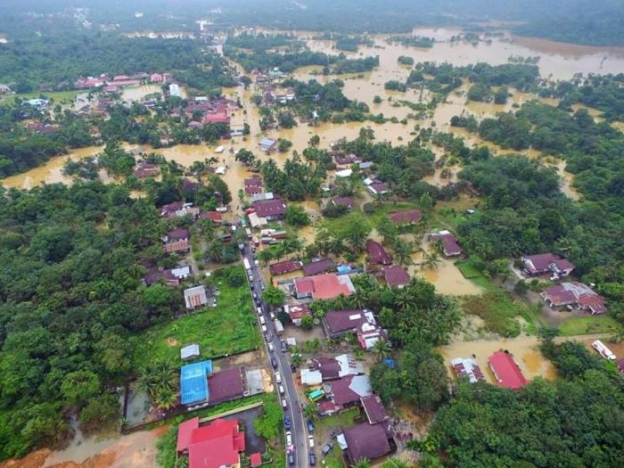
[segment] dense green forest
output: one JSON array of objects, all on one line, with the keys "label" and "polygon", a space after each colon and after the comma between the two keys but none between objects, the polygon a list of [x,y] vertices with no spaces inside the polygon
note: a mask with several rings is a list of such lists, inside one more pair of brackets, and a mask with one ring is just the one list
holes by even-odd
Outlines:
[{"label": "dense green forest", "polygon": [[115,389],[127,380],[130,368],[128,336],[162,320],[170,319],[180,303],[179,292],[162,287],[151,290],[140,288],[140,280],[145,272],[144,264],[157,263],[163,255],[160,240],[164,228],[156,208],[146,200],[131,200],[127,190],[119,186],[104,186],[96,181],[71,186],[50,185],[27,192],[14,191],[4,192],[0,202],[0,260],[3,266],[0,276],[0,458],[24,455],[32,448],[62,440],[72,431],[67,419],[68,410],[77,412],[80,423],[86,430],[119,419],[119,403]]},{"label": "dense green forest", "polygon": [[[237,26],[259,26],[290,30],[294,29],[348,33],[409,33],[415,25],[470,25],[492,20],[514,21],[513,29],[517,34],[588,45],[624,45],[624,33],[620,26],[624,21],[624,12],[620,3],[612,0],[567,0],[560,2],[546,2],[538,0],[471,0],[459,2],[455,0],[393,0],[389,2],[379,2],[375,0],[316,0],[306,3],[305,8],[285,0],[212,0],[208,1],[186,0],[183,10],[166,0],[136,0],[103,6],[96,0],[83,0],[79,3],[64,0],[47,4],[31,0],[24,2],[4,2],[0,7],[0,15],[12,20],[5,30],[16,37],[49,25],[43,15],[39,17],[28,16],[25,12],[57,13],[51,26],[68,28],[85,27],[72,16],[70,8],[81,7],[89,8],[85,19],[95,26],[115,24],[118,31],[181,31],[196,30],[195,19],[208,16],[213,22],[212,29],[221,30]],[[208,10],[220,8],[220,13],[207,14]],[[144,13],[140,18],[133,15],[137,11]]]}]

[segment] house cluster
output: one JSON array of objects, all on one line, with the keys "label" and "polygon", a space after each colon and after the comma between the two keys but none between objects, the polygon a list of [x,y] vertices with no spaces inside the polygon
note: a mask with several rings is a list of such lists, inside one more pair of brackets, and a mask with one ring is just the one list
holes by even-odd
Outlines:
[{"label": "house cluster", "polygon": [[[499,350],[491,355],[488,359],[488,365],[495,379],[497,386],[514,390],[521,388],[530,382],[524,376],[521,369],[511,354],[503,350]],[[485,377],[474,356],[470,358],[455,358],[451,360],[451,366],[454,372],[457,377],[467,379],[471,383],[475,383],[479,381],[486,381]]]},{"label": "house cluster", "polygon": [[260,86],[260,93],[262,97],[263,105],[267,106],[271,106],[277,104],[281,104],[283,105],[296,100],[296,94],[293,88],[277,88],[272,85],[267,83]]},{"label": "house cluster", "polygon": [[190,119],[199,119],[197,120],[191,120],[188,124],[189,127],[201,128],[205,125],[214,124],[225,124],[229,126],[230,122],[230,118],[229,114],[233,111],[238,109],[237,102],[229,99],[221,98],[211,99],[207,97],[197,97],[192,100],[189,100],[186,107],[174,109],[172,113],[172,117],[179,117],[183,115]]},{"label": "house cluster", "polygon": [[351,355],[344,354],[332,358],[320,357],[309,361],[308,366],[300,369],[300,377],[311,404],[316,405],[321,415],[330,415],[351,408],[359,409],[365,421],[348,428],[343,428],[342,433],[337,435],[337,440],[349,467],[362,459],[375,460],[394,452],[396,448],[392,426],[384,406],[379,396],[373,393],[369,377],[364,372],[363,365]]},{"label": "house cluster", "polygon": [[[181,423],[178,428],[177,451],[179,457],[188,457],[188,468],[208,468],[241,467],[241,454],[246,452],[245,436],[241,422],[234,418],[216,419],[205,425],[199,418],[194,418]],[[189,410],[213,405],[264,392],[261,369],[253,370],[239,367],[218,371],[214,370],[213,360],[206,360],[182,366],[180,372],[180,388],[181,404]],[[182,358],[195,358],[199,356],[198,345],[192,345],[181,349]],[[263,458],[259,452],[248,454],[252,466],[260,466]]]},{"label": "house cluster", "polygon": [[127,75],[117,75],[113,76],[109,74],[103,74],[96,77],[80,77],[74,84],[74,88],[83,90],[103,87],[104,92],[116,92],[121,88],[127,86],[134,86],[146,83],[165,83],[171,80],[171,76],[167,73],[162,74],[158,73],[150,74],[143,72]]},{"label": "house cluster", "polygon": [[[570,310],[576,309],[586,311],[593,315],[606,313],[606,300],[594,290],[592,285],[587,285],[577,281],[565,281],[553,286],[543,289],[540,295],[550,308]],[[541,253],[543,254],[530,255],[522,257],[523,273],[529,277],[548,276],[551,281],[557,281],[568,277],[576,267],[568,260],[552,253]]]},{"label": "house cluster", "polygon": [[256,69],[252,70],[252,74],[255,78],[255,83],[256,87],[262,89],[262,87],[268,85],[281,82],[286,76],[286,74],[280,71],[278,67],[275,67],[269,70],[262,70]]},{"label": "house cluster", "polygon": [[156,164],[142,162],[137,164],[133,172],[134,176],[140,179],[145,179],[151,177],[156,177],[160,175],[160,167]]}]

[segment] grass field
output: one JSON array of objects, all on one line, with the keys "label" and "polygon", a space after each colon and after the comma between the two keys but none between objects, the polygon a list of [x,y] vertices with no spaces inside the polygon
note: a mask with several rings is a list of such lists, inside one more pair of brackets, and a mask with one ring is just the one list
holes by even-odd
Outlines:
[{"label": "grass field", "polygon": [[568,319],[559,327],[560,335],[563,336],[571,336],[588,334],[607,333],[612,332],[614,328],[618,328],[618,323],[611,317],[607,315],[601,315],[599,316],[573,317]]},{"label": "grass field", "polygon": [[475,269],[473,265],[468,262],[457,261],[455,264],[465,278],[470,279],[475,279],[483,275],[476,269]]},{"label": "grass field", "polygon": [[249,291],[246,284],[239,288],[230,288],[224,281],[218,286],[220,291],[217,308],[209,308],[197,313],[183,317],[166,324],[158,325],[131,339],[134,348],[133,359],[133,367],[137,369],[151,362],[161,359],[180,361],[180,349],[184,346],[195,343],[199,345],[202,359],[253,349],[262,343]]},{"label": "grass field", "polygon": [[34,99],[43,96],[47,99],[52,99],[57,104],[63,103],[68,104],[73,102],[78,94],[85,93],[85,91],[73,90],[68,91],[46,92],[36,92],[10,95],[0,100],[0,104],[6,105],[14,103],[14,98],[18,98],[23,100]]}]

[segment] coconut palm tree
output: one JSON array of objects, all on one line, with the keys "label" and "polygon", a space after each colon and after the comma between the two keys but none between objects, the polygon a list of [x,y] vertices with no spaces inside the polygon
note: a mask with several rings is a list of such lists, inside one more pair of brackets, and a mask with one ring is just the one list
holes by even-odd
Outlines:
[{"label": "coconut palm tree", "polygon": [[365,458],[361,458],[352,466],[355,468],[368,468],[371,466],[369,460]]},{"label": "coconut palm tree", "polygon": [[389,460],[388,460],[381,465],[381,468],[409,468],[411,465],[404,461],[397,458],[393,458]]},{"label": "coconut palm tree", "polygon": [[178,395],[173,389],[169,388],[163,388],[155,395],[154,404],[159,408],[166,411],[170,410],[175,407],[178,400]]},{"label": "coconut palm tree", "polygon": [[305,407],[303,411],[303,416],[307,418],[312,420],[316,420],[319,418],[319,414],[315,403],[311,403],[306,406]]},{"label": "coconut palm tree", "polygon": [[612,333],[609,339],[610,342],[615,343],[620,343],[624,341],[624,327],[615,325],[617,326],[612,326],[611,325],[610,330]]},{"label": "coconut palm tree", "polygon": [[435,269],[438,267],[439,263],[439,258],[438,254],[434,252],[430,253],[425,252],[423,255],[423,260],[420,266],[424,269]]},{"label": "coconut palm tree", "polygon": [[391,350],[391,344],[388,342],[380,339],[376,341],[371,349],[371,353],[376,357],[377,362],[381,362],[390,356]]}]

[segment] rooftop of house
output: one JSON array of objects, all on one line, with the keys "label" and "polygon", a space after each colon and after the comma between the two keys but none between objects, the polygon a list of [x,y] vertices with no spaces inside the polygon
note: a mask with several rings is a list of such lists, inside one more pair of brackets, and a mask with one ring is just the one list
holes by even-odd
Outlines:
[{"label": "rooftop of house", "polygon": [[336,206],[343,205],[348,207],[349,208],[353,208],[355,205],[355,201],[353,198],[349,197],[334,197],[331,199],[331,203]]},{"label": "rooftop of house", "polygon": [[222,223],[223,220],[222,213],[215,211],[207,211],[200,213],[199,218],[202,219],[209,219],[215,223]]},{"label": "rooftop of house", "polygon": [[361,398],[372,394],[372,390],[369,376],[365,375],[349,375],[331,382],[331,389],[332,399],[336,405],[346,405],[359,402]]},{"label": "rooftop of house", "polygon": [[186,365],[181,367],[180,374],[180,400],[183,405],[190,405],[207,401],[209,397],[208,376],[213,373],[213,366],[211,360],[208,360]]},{"label": "rooftop of house", "polygon": [[222,468],[226,466],[237,466],[240,461],[240,453],[245,451],[245,438],[244,433],[239,431],[239,424],[238,420],[232,420],[216,419],[206,426],[201,426],[192,430],[188,448],[189,454],[189,468]]},{"label": "rooftop of house", "polygon": [[555,306],[561,306],[576,303],[583,307],[588,309],[595,314],[606,312],[606,308],[605,299],[597,293],[587,284],[576,282],[565,282],[553,287],[547,288],[542,291],[542,296],[549,301]]},{"label": "rooftop of house", "polygon": [[357,310],[345,310],[329,311],[325,314],[324,318],[331,334],[360,330],[363,324],[369,324],[376,325],[376,322],[372,312],[365,309],[361,309]]},{"label": "rooftop of house", "polygon": [[244,386],[241,368],[236,367],[231,369],[218,372],[215,373],[208,378],[208,386],[210,390],[209,401],[210,404],[215,404],[242,397],[244,394]]},{"label": "rooftop of house", "polygon": [[353,293],[355,289],[348,275],[341,275],[340,277],[332,273],[321,275],[294,279],[295,290],[298,296],[306,295],[310,294],[316,300],[328,300],[333,299],[341,295],[349,296]]},{"label": "rooftop of house", "polygon": [[279,198],[275,198],[270,200],[264,200],[256,201],[253,206],[257,215],[264,218],[271,216],[280,216],[285,214],[286,210],[286,205],[283,200]]},{"label": "rooftop of house", "polygon": [[269,267],[271,275],[276,276],[285,274],[294,271],[298,270],[302,268],[302,262],[297,260],[287,260],[289,261],[284,261],[271,264]]},{"label": "rooftop of house", "polygon": [[379,396],[374,394],[361,398],[362,406],[366,414],[370,424],[376,424],[384,421],[388,419],[388,416],[385,408]]},{"label": "rooftop of house", "polygon": [[313,314],[310,310],[307,305],[299,303],[290,304],[285,306],[285,310],[289,315],[292,320],[299,320],[306,316],[310,316]]},{"label": "rooftop of house", "polygon": [[184,239],[188,239],[189,237],[189,231],[186,229],[176,229],[168,232],[167,235],[168,241],[172,241]]},{"label": "rooftop of house", "polygon": [[392,258],[386,251],[380,243],[371,239],[367,239],[365,246],[367,251],[370,258],[370,263],[375,264],[390,265],[392,262]]},{"label": "rooftop of house", "polygon": [[407,210],[393,213],[389,214],[389,218],[394,224],[398,225],[402,225],[416,223],[421,219],[422,215],[421,211],[416,209],[412,210]]},{"label": "rooftop of house", "polygon": [[384,276],[388,285],[388,286],[395,287],[403,286],[409,283],[411,278],[409,274],[402,266],[398,265],[390,265],[383,269]]},{"label": "rooftop of house", "polygon": [[440,240],[442,243],[445,256],[459,255],[463,252],[462,248],[458,243],[454,235],[447,230],[443,230],[432,234],[429,239],[433,241]]},{"label": "rooftop of house", "polygon": [[358,375],[364,373],[364,367],[361,362],[355,360],[354,356],[347,354],[343,354],[335,357],[319,357],[312,360],[312,367],[316,370],[320,371],[323,380],[333,380],[350,375]]},{"label": "rooftop of house", "polygon": [[524,265],[528,272],[533,274],[540,273],[544,273],[551,270],[552,266],[559,270],[565,271],[574,269],[574,265],[566,259],[559,257],[552,253],[544,253],[542,254],[530,255],[522,258]]},{"label": "rooftop of house", "polygon": [[208,300],[206,291],[205,286],[201,285],[199,286],[192,287],[184,290],[184,296],[186,308],[189,309],[200,307],[208,303]]},{"label": "rooftop of house", "polygon": [[303,266],[303,271],[305,276],[312,276],[331,271],[335,270],[335,264],[332,259],[328,258],[323,258],[304,265]]},{"label": "rooftop of house", "polygon": [[458,377],[463,378],[468,378],[471,383],[475,383],[480,380],[484,380],[485,378],[482,372],[475,359],[471,358],[464,359],[462,358],[455,358],[451,360],[451,365],[454,371]]},{"label": "rooftop of house", "polygon": [[503,351],[497,351],[488,360],[490,366],[497,380],[498,386],[511,389],[518,389],[526,385],[528,382],[523,375],[521,370],[511,355]]},{"label": "rooftop of house", "polygon": [[379,424],[373,425],[362,423],[343,430],[344,437],[348,447],[346,451],[350,464],[354,464],[361,459],[373,460],[389,453],[391,449],[386,432],[383,426]]}]

